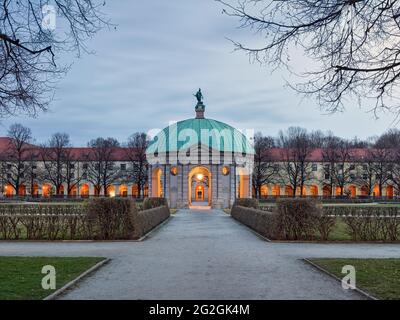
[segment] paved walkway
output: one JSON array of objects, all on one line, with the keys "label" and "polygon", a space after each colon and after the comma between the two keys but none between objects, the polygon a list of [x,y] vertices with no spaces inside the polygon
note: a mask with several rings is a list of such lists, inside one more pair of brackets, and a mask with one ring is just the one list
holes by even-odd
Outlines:
[{"label": "paved walkway", "polygon": [[317,244],[269,243],[264,241],[221,211],[213,210],[181,210],[164,226],[143,242],[47,243],[0,243],[0,255],[81,256],[104,256],[112,258],[111,262],[83,281],[73,290],[62,297],[68,299],[362,299],[357,293],[342,290],[340,284],[306,264],[300,259],[306,257],[400,257],[400,246],[387,244]]}]

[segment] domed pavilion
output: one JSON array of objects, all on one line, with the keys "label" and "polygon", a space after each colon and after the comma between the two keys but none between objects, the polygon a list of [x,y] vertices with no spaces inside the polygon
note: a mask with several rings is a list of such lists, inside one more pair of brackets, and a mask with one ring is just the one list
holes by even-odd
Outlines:
[{"label": "domed pavilion", "polygon": [[149,163],[149,189],[151,197],[165,197],[171,208],[203,207],[226,208],[231,207],[236,198],[246,198],[251,197],[251,177],[254,152],[251,142],[252,137],[248,137],[240,131],[225,123],[205,117],[205,106],[200,88],[196,95],[197,103],[195,109],[196,117],[174,123],[160,131],[151,142],[146,152],[147,159]]}]

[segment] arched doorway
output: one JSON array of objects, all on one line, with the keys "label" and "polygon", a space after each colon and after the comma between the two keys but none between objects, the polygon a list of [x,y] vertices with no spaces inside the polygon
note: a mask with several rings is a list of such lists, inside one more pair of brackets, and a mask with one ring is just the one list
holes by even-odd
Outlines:
[{"label": "arched doorway", "polygon": [[389,199],[393,199],[394,194],[394,190],[393,186],[390,185],[386,187],[386,197]]},{"label": "arched doorway", "polygon": [[52,186],[49,184],[45,183],[44,185],[43,183],[42,190],[42,197],[48,198],[49,196],[50,198],[53,193]]},{"label": "arched doorway", "polygon": [[357,194],[357,190],[356,186],[352,185],[348,187],[348,191],[350,198],[356,198]]},{"label": "arched doorway", "polygon": [[155,168],[152,173],[152,197],[162,197],[162,182],[161,184],[162,170],[159,168]]},{"label": "arched doorway", "polygon": [[332,190],[331,186],[327,185],[326,184],[323,188],[323,197],[326,198],[330,198],[332,195]]},{"label": "arched doorway", "polygon": [[200,205],[211,206],[212,197],[211,186],[211,174],[207,167],[199,166],[194,168],[189,172],[188,179],[188,199],[189,205]]},{"label": "arched doorway", "polygon": [[119,189],[119,196],[122,197],[127,197],[128,195],[128,187],[125,185],[121,185]]},{"label": "arched doorway", "polygon": [[242,168],[241,167],[238,171],[239,177],[238,196],[238,198],[247,198],[251,197],[250,190],[250,178],[249,174],[246,169]]},{"label": "arched doorway", "polygon": [[289,197],[293,197],[294,196],[294,192],[292,187],[290,186],[285,186],[285,196]]},{"label": "arched doorway", "polygon": [[318,197],[318,186],[315,185],[311,185],[310,188],[310,196],[313,197]]},{"label": "arched doorway", "polygon": [[82,186],[81,184],[80,193],[81,197],[89,197],[89,185],[87,184],[83,184]]}]

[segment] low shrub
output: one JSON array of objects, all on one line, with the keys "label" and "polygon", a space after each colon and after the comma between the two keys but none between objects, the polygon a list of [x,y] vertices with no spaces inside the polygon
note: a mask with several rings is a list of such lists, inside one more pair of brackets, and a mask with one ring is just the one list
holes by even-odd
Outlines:
[{"label": "low shrub", "polygon": [[278,200],[276,209],[278,222],[277,221],[277,226],[279,234],[278,237],[282,239],[291,240],[311,240],[315,238],[316,232],[320,226],[323,229],[326,237],[329,232],[328,224],[321,220],[322,212],[322,206],[313,199],[307,199],[295,198],[291,199],[282,199]]},{"label": "low shrub", "polygon": [[137,209],[133,200],[118,198],[93,198],[87,204],[87,215],[90,226],[97,239],[103,240],[120,239],[130,239],[134,232],[134,221],[137,215]]},{"label": "low shrub", "polygon": [[146,210],[163,206],[168,206],[167,200],[165,198],[149,197],[144,199],[142,207],[144,211],[145,210]]},{"label": "low shrub", "polygon": [[257,209],[259,208],[259,203],[257,199],[253,198],[237,198],[235,201],[234,206],[240,206],[252,208]]}]

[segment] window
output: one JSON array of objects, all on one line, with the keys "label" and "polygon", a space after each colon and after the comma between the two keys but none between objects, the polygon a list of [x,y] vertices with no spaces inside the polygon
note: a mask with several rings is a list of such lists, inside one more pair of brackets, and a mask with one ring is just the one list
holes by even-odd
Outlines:
[{"label": "window", "polygon": [[7,173],[7,178],[9,179],[13,178],[12,177],[11,173]]},{"label": "window", "polygon": [[325,173],[325,179],[330,179],[330,174],[329,173]]},{"label": "window", "polygon": [[364,171],[368,170],[368,166],[364,164],[363,166],[363,170],[366,170]]},{"label": "window", "polygon": [[86,172],[82,174],[82,179],[85,179],[86,181],[87,177],[87,173]]},{"label": "window", "polygon": [[32,167],[33,171],[35,169],[37,169],[37,165],[35,164],[33,164]]},{"label": "window", "polygon": [[120,164],[120,167],[121,171],[126,171],[126,164]]},{"label": "window", "polygon": [[318,165],[314,163],[312,165],[312,171],[315,172],[318,170]]},{"label": "window", "polygon": [[71,172],[70,175],[70,179],[74,179],[75,175],[74,172]]},{"label": "window", "polygon": [[344,166],[343,164],[339,164],[338,167],[339,170],[343,170]]},{"label": "window", "polygon": [[350,165],[350,170],[355,170],[355,165],[353,164]]},{"label": "window", "polygon": [[85,162],[82,166],[83,169],[88,169],[88,164],[86,163]]},{"label": "window", "polygon": [[37,174],[36,173],[32,173],[32,178],[35,179],[37,178]]},{"label": "window", "polygon": [[362,176],[364,180],[367,180],[368,179],[368,175],[367,174],[363,174],[363,176]]},{"label": "window", "polygon": [[350,174],[350,178],[351,180],[355,180],[355,175],[354,174]]},{"label": "window", "polygon": [[11,164],[7,164],[7,169],[11,169],[12,167],[12,165]]},{"label": "window", "polygon": [[75,169],[75,164],[70,164],[70,169]]}]

